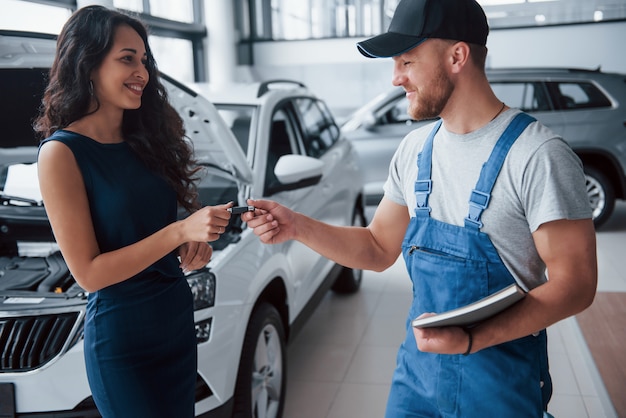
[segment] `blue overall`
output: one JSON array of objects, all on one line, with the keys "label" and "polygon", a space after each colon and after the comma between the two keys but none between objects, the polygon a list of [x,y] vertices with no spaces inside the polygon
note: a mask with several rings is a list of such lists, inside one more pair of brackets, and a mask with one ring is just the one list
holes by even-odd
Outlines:
[{"label": "blue overall", "polygon": [[515,280],[503,263],[487,234],[480,231],[482,211],[487,208],[491,191],[510,147],[533,118],[521,112],[511,123],[497,142],[488,161],[484,164],[477,184],[470,197],[469,210],[464,227],[448,224],[431,218],[427,199],[432,189],[431,170],[433,141],[442,121],[435,126],[418,157],[418,176],[415,185],[417,204],[402,245],[403,254],[413,285],[413,301],[407,321],[407,335],[399,350],[386,412],[386,418],[413,417],[507,417],[541,417],[547,406],[552,389],[547,360],[547,340],[545,331],[485,349],[467,356],[432,354],[418,351],[410,321],[424,312],[442,312],[468,304],[504,288]]}]

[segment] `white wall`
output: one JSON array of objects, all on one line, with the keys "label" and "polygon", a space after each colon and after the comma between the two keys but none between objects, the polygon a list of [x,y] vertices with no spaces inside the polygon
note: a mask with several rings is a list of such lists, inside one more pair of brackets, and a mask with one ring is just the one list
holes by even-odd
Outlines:
[{"label": "white wall", "polygon": [[[292,41],[257,43],[254,47],[254,66],[250,68],[240,68],[240,79],[253,79],[290,78],[303,81],[319,96],[325,99],[333,109],[340,111],[355,108],[391,86],[392,61],[388,59],[366,59],[356,50],[356,42],[362,39],[349,38],[307,41]],[[626,40],[626,21],[516,29],[493,29],[489,35],[487,45],[489,49],[488,66],[496,68],[519,66],[526,67],[549,66],[578,67],[592,69],[600,67],[605,71],[626,73],[626,59],[624,44]]]}]

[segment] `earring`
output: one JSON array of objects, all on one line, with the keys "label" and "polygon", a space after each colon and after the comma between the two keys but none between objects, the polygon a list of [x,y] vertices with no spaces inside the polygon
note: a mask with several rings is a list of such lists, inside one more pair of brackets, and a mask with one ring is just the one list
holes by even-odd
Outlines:
[{"label": "earring", "polygon": [[94,89],[93,82],[91,79],[89,82],[89,92],[90,96],[94,97]]}]

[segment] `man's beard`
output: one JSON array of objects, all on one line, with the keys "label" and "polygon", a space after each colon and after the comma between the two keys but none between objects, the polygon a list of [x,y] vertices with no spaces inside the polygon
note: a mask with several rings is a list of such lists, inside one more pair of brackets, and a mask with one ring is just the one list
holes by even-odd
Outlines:
[{"label": "man's beard", "polygon": [[448,101],[454,89],[454,85],[440,68],[436,74],[434,79],[426,91],[421,90],[416,97],[417,101],[413,101],[409,102],[408,111],[409,116],[415,120],[433,119],[440,115]]}]

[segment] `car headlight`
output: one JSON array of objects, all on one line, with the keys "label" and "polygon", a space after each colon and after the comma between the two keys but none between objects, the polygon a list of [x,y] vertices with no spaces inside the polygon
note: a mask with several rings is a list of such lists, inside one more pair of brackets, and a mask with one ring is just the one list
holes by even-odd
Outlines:
[{"label": "car headlight", "polygon": [[194,310],[199,310],[214,306],[215,302],[215,293],[216,281],[215,276],[207,267],[189,274],[186,278],[193,295],[193,300]]}]

